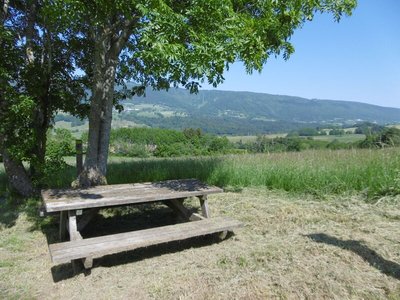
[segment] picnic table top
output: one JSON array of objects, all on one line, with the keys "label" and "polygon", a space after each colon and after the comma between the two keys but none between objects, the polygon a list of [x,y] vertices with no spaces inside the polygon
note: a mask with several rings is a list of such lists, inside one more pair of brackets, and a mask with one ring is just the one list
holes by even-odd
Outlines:
[{"label": "picnic table top", "polygon": [[44,208],[46,212],[53,212],[91,208],[141,203],[159,201],[205,195],[223,192],[221,188],[207,185],[196,179],[185,179],[181,180],[174,180],[155,182],[98,186],[84,189],[52,189],[42,190],[41,194],[44,204]]}]

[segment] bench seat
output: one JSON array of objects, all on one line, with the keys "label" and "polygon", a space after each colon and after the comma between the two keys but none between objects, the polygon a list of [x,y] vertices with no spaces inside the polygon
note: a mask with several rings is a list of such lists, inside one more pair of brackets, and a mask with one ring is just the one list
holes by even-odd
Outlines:
[{"label": "bench seat", "polygon": [[129,250],[167,242],[183,240],[193,237],[227,231],[232,231],[232,229],[243,226],[240,222],[229,218],[217,217],[215,218],[205,219],[197,221],[172,225],[130,232],[111,235],[70,241],[61,243],[50,244],[49,249],[53,263],[67,263],[80,258],[94,258]]}]

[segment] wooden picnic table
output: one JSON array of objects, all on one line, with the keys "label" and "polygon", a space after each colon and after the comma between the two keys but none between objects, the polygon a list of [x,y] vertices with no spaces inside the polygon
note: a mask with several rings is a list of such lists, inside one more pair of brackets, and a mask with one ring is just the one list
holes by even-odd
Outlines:
[{"label": "wooden picnic table", "polygon": [[[186,239],[192,237],[221,232],[224,237],[226,232],[241,226],[240,222],[227,218],[220,217],[216,218],[209,218],[210,214],[207,199],[207,195],[224,192],[220,188],[207,185],[195,179],[184,179],[145,183],[109,185],[95,187],[84,189],[55,189],[41,190],[45,213],[60,213],[60,243],[48,245],[53,263],[68,263],[82,258],[85,268],[91,268],[93,264],[93,259],[106,255],[162,243]],[[188,221],[197,221],[129,232],[84,239],[81,234],[81,230],[87,225],[99,209],[124,205],[141,204],[151,202],[162,202],[172,209],[182,218]],[[193,213],[184,206],[184,200],[190,197],[196,197],[200,199],[201,214]],[[68,232],[70,241],[65,241]]]}]

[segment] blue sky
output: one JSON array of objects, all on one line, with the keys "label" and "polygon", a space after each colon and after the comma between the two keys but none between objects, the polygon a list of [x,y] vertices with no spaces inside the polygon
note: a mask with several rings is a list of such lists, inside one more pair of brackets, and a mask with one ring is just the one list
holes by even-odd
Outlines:
[{"label": "blue sky", "polygon": [[[248,91],[297,96],[309,98],[355,101],[385,106],[400,108],[400,0],[359,0],[358,6],[351,17],[345,17],[338,23],[334,22],[332,16],[327,14],[319,15],[295,32],[291,40],[295,47],[295,52],[287,62],[279,57],[270,59],[265,66],[261,74],[248,75],[240,63],[233,64],[229,71],[225,73],[225,82],[216,89],[221,90]],[[212,89],[207,85],[203,85],[203,89]]]}]

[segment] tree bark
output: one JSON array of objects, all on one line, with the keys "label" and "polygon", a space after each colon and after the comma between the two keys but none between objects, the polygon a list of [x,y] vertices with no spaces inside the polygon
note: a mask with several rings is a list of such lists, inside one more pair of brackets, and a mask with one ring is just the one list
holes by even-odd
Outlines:
[{"label": "tree bark", "polygon": [[117,66],[120,53],[126,44],[133,29],[136,20],[134,16],[133,18],[122,22],[116,20],[119,18],[111,18],[109,23],[100,28],[93,34],[94,46],[95,46],[93,70],[94,70],[91,104],[89,116],[89,127],[88,148],[85,160],[84,169],[76,181],[72,183],[72,187],[85,187],[97,185],[107,184],[106,177],[109,146],[114,98],[114,89]]},{"label": "tree bark", "polygon": [[51,100],[50,94],[52,73],[52,48],[50,34],[47,24],[44,24],[43,43],[43,50],[41,62],[42,81],[40,82],[41,92],[37,97],[36,102],[37,102],[37,106],[34,112],[35,117],[33,121],[33,126],[35,134],[35,138],[36,142],[32,152],[35,158],[35,164],[30,165],[31,176],[43,176],[41,167],[45,164],[47,133],[50,126],[51,114],[50,110]]},{"label": "tree bark", "polygon": [[[21,160],[14,159],[7,150],[6,142],[6,138],[7,132],[4,132],[4,135],[0,135],[0,152],[2,156],[6,175],[7,175],[8,181],[12,189],[13,189],[22,196],[27,197],[32,196],[35,192],[32,182],[23,165]],[[0,88],[0,118],[6,114],[7,106],[7,101],[3,94],[5,91]],[[2,25],[4,24],[6,17],[8,13],[9,5],[9,1],[5,0],[2,4],[0,16],[0,21]],[[2,78],[0,83],[1,87],[6,86],[4,85],[9,84]]]},{"label": "tree bark", "polygon": [[2,0],[2,5],[0,13],[0,20],[1,24],[4,24],[4,21],[8,13],[9,6],[9,2],[11,1],[7,0],[4,0],[3,2]]},{"label": "tree bark", "polygon": [[4,165],[7,176],[10,184],[12,188],[16,190],[21,196],[28,197],[34,195],[35,191],[33,187],[32,183],[21,161],[12,159],[7,151],[3,150],[2,152]]},{"label": "tree bark", "polygon": [[89,116],[89,128],[88,147],[83,172],[78,176],[78,180],[72,185],[83,187],[97,185],[107,184],[106,178],[109,140],[110,136],[111,128],[115,78],[118,59],[119,51],[115,51],[111,45],[112,39],[105,29],[101,34],[97,36],[95,44],[94,71],[94,75],[91,104]]}]

